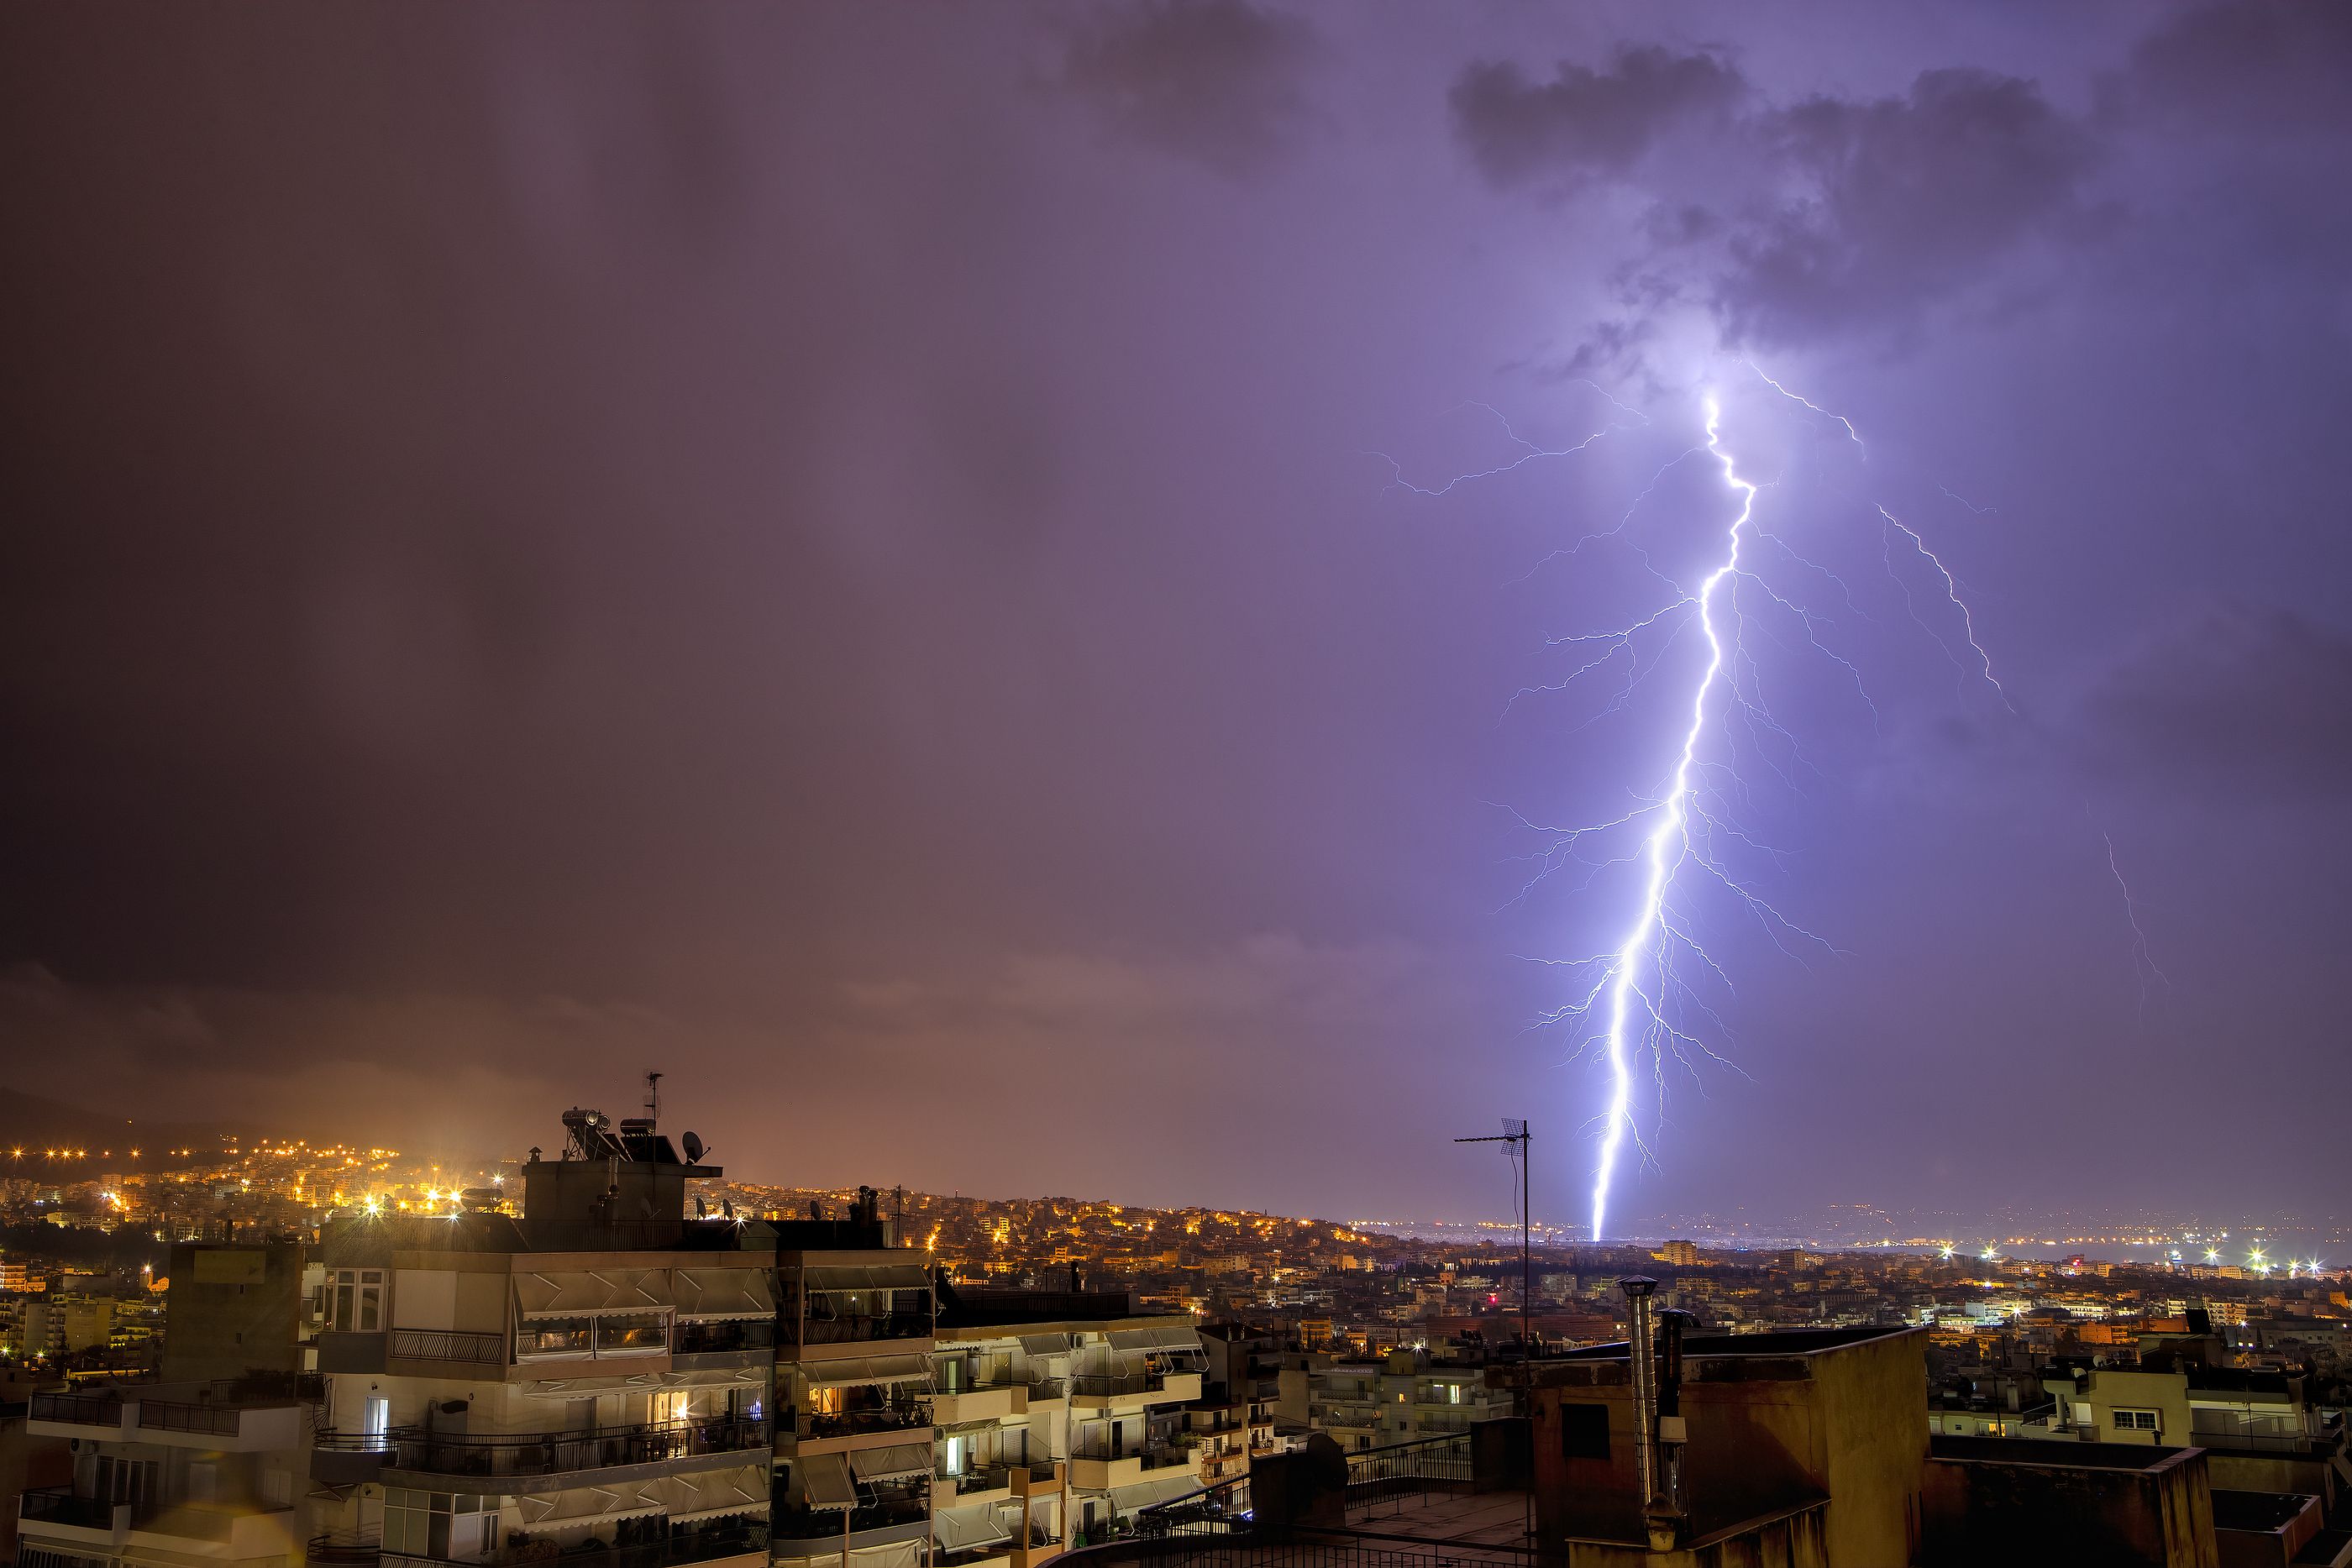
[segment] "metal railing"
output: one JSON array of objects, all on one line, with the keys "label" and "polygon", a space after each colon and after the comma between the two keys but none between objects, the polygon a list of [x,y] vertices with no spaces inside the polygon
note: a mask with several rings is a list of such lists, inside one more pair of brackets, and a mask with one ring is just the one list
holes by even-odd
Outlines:
[{"label": "metal railing", "polygon": [[1159,1373],[1138,1373],[1132,1374],[1080,1375],[1068,1379],[1070,1393],[1075,1396],[1112,1396],[1161,1391],[1165,1386],[1165,1375]]},{"label": "metal railing", "polygon": [[374,1433],[328,1428],[320,1428],[313,1431],[311,1445],[314,1448],[338,1452],[391,1453],[394,1445],[392,1437],[387,1433]]},{"label": "metal railing", "polygon": [[772,1519],[772,1532],[779,1539],[806,1540],[863,1531],[925,1521],[930,1518],[928,1500],[917,1499],[863,1505],[849,1511],[845,1526],[842,1510],[787,1511]]},{"label": "metal railing", "polygon": [[435,1435],[415,1428],[399,1428],[390,1435],[392,1468],[434,1474],[463,1476],[542,1475],[649,1463],[701,1454],[751,1450],[769,1446],[767,1421],[745,1416],[723,1416],[593,1430],[491,1436]]},{"label": "metal railing", "polygon": [[498,1333],[446,1330],[394,1329],[389,1332],[388,1354],[397,1357],[483,1364],[506,1364],[509,1359],[506,1335]]},{"label": "metal railing", "polygon": [[1472,1445],[1468,1431],[1406,1441],[1347,1454],[1346,1505],[1351,1509],[1402,1496],[1468,1487],[1473,1479]]},{"label": "metal railing", "polygon": [[1066,1380],[1056,1378],[1034,1378],[1028,1383],[1029,1396],[1032,1401],[1049,1401],[1065,1397],[1068,1392]]},{"label": "metal railing", "polygon": [[29,1420],[97,1426],[120,1427],[124,1401],[118,1394],[82,1395],[60,1393],[33,1393],[28,1401]]},{"label": "metal railing", "polygon": [[1251,1529],[1252,1512],[1248,1476],[1244,1475],[1139,1511],[1132,1519],[1136,1533],[1148,1537],[1198,1535],[1233,1535]]},{"label": "metal railing", "polygon": [[559,1563],[564,1568],[665,1568],[754,1553],[765,1555],[772,1534],[766,1521],[735,1519],[715,1521],[696,1529],[676,1529],[667,1540],[620,1545],[561,1548],[551,1539],[533,1539],[512,1543],[488,1554],[462,1561],[397,1552],[383,1552],[381,1561],[388,1568],[523,1568],[529,1564]]},{"label": "metal railing", "polygon": [[323,1533],[310,1538],[307,1551],[307,1563],[325,1568],[373,1568],[383,1552],[380,1537],[354,1531]]},{"label": "metal railing", "polygon": [[136,1424],[142,1429],[169,1431],[205,1435],[235,1436],[239,1430],[242,1411],[236,1407],[160,1401],[141,1401]]},{"label": "metal railing", "polygon": [[672,1353],[678,1355],[770,1349],[775,1344],[775,1324],[772,1320],[725,1320],[709,1322],[681,1320],[674,1326]]},{"label": "metal railing", "polygon": [[930,1426],[932,1414],[927,1405],[916,1403],[831,1413],[803,1413],[795,1417],[794,1434],[801,1438],[820,1438]]},{"label": "metal railing", "polygon": [[112,1530],[115,1509],[120,1505],[111,1500],[77,1496],[70,1486],[26,1490],[20,1496],[18,1517],[21,1522],[46,1522],[101,1531]]},{"label": "metal railing", "polygon": [[806,1320],[799,1325],[800,1343],[810,1344],[853,1343],[869,1341],[930,1338],[934,1331],[933,1320],[929,1313],[895,1313]]},{"label": "metal railing", "polygon": [[1007,1489],[1011,1484],[1011,1468],[1003,1465],[988,1465],[956,1473],[940,1472],[934,1478],[934,1493],[943,1490],[956,1496]]}]

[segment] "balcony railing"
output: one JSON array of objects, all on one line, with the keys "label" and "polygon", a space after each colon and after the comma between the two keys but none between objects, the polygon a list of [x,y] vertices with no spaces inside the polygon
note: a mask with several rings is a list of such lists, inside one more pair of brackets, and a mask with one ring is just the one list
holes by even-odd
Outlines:
[{"label": "balcony railing", "polygon": [[728,1320],[706,1322],[685,1320],[675,1324],[672,1349],[677,1355],[770,1349],[775,1343],[775,1323],[769,1320]]},{"label": "balcony railing", "polygon": [[116,1504],[112,1500],[77,1496],[70,1487],[28,1489],[21,1494],[18,1517],[22,1522],[47,1522],[101,1531],[111,1530]]},{"label": "balcony railing", "polygon": [[1055,1378],[1037,1378],[1031,1381],[1028,1385],[1030,1399],[1034,1402],[1050,1401],[1065,1397],[1068,1391],[1066,1380]]},{"label": "balcony railing", "polygon": [[1407,1441],[1348,1454],[1345,1503],[1352,1507],[1406,1493],[1449,1490],[1469,1485],[1473,1479],[1471,1443],[1467,1431]]},{"label": "balcony railing", "polygon": [[307,1562],[320,1568],[375,1568],[382,1551],[380,1537],[356,1532],[332,1532],[312,1537],[308,1544]]},{"label": "balcony railing", "polygon": [[171,1402],[143,1401],[139,1405],[138,1426],[143,1429],[233,1437],[239,1432],[241,1411],[236,1407]]},{"label": "balcony railing", "polygon": [[766,1521],[745,1519],[716,1521],[693,1530],[677,1529],[666,1540],[632,1544],[558,1549],[552,1540],[530,1540],[509,1545],[485,1556],[463,1560],[440,1559],[411,1553],[386,1552],[381,1557],[385,1568],[526,1568],[531,1564],[560,1563],[562,1568],[668,1568],[741,1555],[766,1553],[772,1534]]},{"label": "balcony railing", "polygon": [[919,1403],[831,1413],[803,1413],[795,1418],[795,1435],[803,1439],[833,1437],[930,1426],[931,1416],[929,1407]]},{"label": "balcony railing", "polygon": [[117,1394],[95,1394],[35,1393],[29,1398],[28,1416],[29,1420],[106,1427],[120,1427],[124,1401]]},{"label": "balcony railing", "polygon": [[312,1448],[337,1452],[373,1453],[389,1454],[394,1447],[394,1438],[387,1433],[374,1433],[320,1427],[312,1434]]},{"label": "balcony railing", "polygon": [[804,1540],[863,1531],[925,1521],[930,1517],[928,1500],[913,1499],[866,1505],[846,1511],[849,1516],[845,1525],[842,1510],[787,1511],[774,1517],[772,1532],[780,1539]]},{"label": "balcony railing", "polygon": [[998,1464],[970,1469],[961,1473],[939,1473],[934,1479],[934,1496],[943,1492],[957,1496],[1003,1490],[1011,1486],[1011,1469]]},{"label": "balcony railing", "polygon": [[799,1325],[802,1344],[819,1344],[885,1340],[930,1338],[935,1326],[929,1313],[865,1315],[808,1320]]},{"label": "balcony railing", "polygon": [[505,1365],[509,1360],[506,1335],[497,1333],[468,1331],[396,1329],[390,1331],[388,1352],[394,1357],[490,1365]]},{"label": "balcony railing", "polygon": [[492,1436],[438,1436],[408,1427],[391,1434],[392,1468],[440,1475],[479,1476],[544,1475],[656,1462],[699,1454],[751,1450],[769,1446],[766,1420],[730,1416],[593,1430]]},{"label": "balcony railing", "polygon": [[1133,1374],[1085,1375],[1075,1376],[1068,1381],[1073,1396],[1113,1396],[1162,1391],[1165,1386],[1165,1375],[1159,1373],[1138,1373]]}]

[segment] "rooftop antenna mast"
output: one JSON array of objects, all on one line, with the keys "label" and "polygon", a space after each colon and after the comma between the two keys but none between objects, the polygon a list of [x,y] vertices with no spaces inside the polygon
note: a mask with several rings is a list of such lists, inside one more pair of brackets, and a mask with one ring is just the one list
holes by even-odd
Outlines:
[{"label": "rooftop antenna mast", "polygon": [[[1532,1417],[1533,1364],[1534,1349],[1531,1330],[1531,1209],[1529,1204],[1528,1170],[1529,1131],[1527,1121],[1505,1118],[1501,1134],[1454,1139],[1456,1144],[1502,1144],[1507,1155],[1517,1166],[1519,1177],[1518,1205],[1522,1224],[1520,1315],[1521,1332],[1518,1413],[1521,1417]],[[1532,1474],[1523,1506],[1523,1529],[1530,1540],[1534,1532]]]},{"label": "rooftop antenna mast", "polygon": [[665,1074],[659,1071],[649,1070],[644,1074],[646,1090],[646,1108],[648,1122],[657,1126],[659,1098],[658,1082]]}]

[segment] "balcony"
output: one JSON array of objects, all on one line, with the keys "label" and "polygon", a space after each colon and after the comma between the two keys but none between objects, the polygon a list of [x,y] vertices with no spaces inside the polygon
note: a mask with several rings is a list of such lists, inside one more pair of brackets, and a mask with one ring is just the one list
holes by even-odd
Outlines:
[{"label": "balcony", "polygon": [[852,1510],[785,1511],[772,1521],[778,1560],[820,1559],[839,1552],[845,1533],[849,1550],[906,1540],[928,1540],[931,1530],[929,1500],[914,1499],[862,1506]]},{"label": "balcony", "polygon": [[1011,1495],[1012,1468],[1002,1465],[975,1466],[959,1473],[940,1473],[935,1476],[933,1486],[934,1507],[942,1507],[984,1500],[992,1494]]},{"label": "balcony", "polygon": [[798,1325],[799,1343],[812,1345],[898,1340],[927,1340],[932,1337],[934,1323],[928,1312],[810,1318]]},{"label": "balcony", "polygon": [[237,1559],[291,1556],[297,1542],[293,1532],[298,1518],[293,1508],[238,1508],[183,1503],[148,1506],[132,1510],[126,1544],[174,1554]]},{"label": "balcony", "polygon": [[125,1439],[217,1451],[248,1452],[299,1446],[301,1407],[292,1398],[254,1397],[235,1382],[217,1385],[152,1385],[104,1395],[34,1395],[28,1405],[28,1430],[32,1435]]},{"label": "balcony", "polygon": [[723,1364],[720,1361],[691,1362],[688,1357],[734,1357],[771,1352],[776,1342],[776,1324],[771,1320],[735,1319],[710,1321],[681,1320],[675,1324],[672,1350],[674,1365],[685,1370],[697,1365]]},{"label": "balcony", "polygon": [[391,1433],[387,1468],[430,1476],[457,1478],[542,1476],[664,1462],[707,1454],[732,1453],[766,1448],[770,1441],[767,1421],[740,1416],[593,1430],[490,1436],[440,1436],[405,1427]]},{"label": "balcony", "polygon": [[467,1366],[502,1366],[508,1364],[508,1343],[504,1333],[475,1331],[395,1329],[390,1331],[387,1349],[390,1358],[456,1364]]},{"label": "balcony", "polygon": [[1115,1458],[1101,1450],[1090,1453],[1084,1448],[1070,1460],[1070,1481],[1074,1489],[1088,1491],[1109,1490],[1136,1484],[1156,1472],[1192,1469],[1192,1458],[1191,1450],[1171,1444],[1151,1444],[1138,1451]]},{"label": "balcony", "polygon": [[[533,1542],[509,1546],[484,1556],[460,1561],[403,1553],[383,1553],[383,1568],[527,1568],[533,1564],[559,1563],[565,1568],[679,1568],[686,1564],[715,1563],[742,1557],[766,1561],[771,1537],[767,1521],[735,1516],[697,1527],[675,1527],[667,1540],[625,1545],[594,1546],[551,1551],[550,1542]],[[322,1561],[315,1555],[310,1560],[315,1565]],[[372,1566],[377,1560],[372,1556],[365,1561]]]},{"label": "balcony", "polygon": [[1013,1413],[1013,1387],[1008,1386],[969,1388],[955,1392],[935,1392],[929,1396],[933,1424],[946,1427],[971,1421],[1000,1420]]},{"label": "balcony", "polygon": [[1062,1466],[1050,1460],[1037,1460],[1024,1466],[1016,1464],[1010,1467],[1008,1477],[1013,1497],[1044,1497],[1057,1494],[1062,1485]]},{"label": "balcony", "polygon": [[803,1441],[860,1436],[875,1433],[931,1427],[934,1421],[929,1406],[921,1402],[842,1411],[801,1413],[794,1419],[794,1436]]},{"label": "balcony", "polygon": [[28,1531],[35,1537],[81,1545],[119,1545],[122,1541],[131,1506],[109,1500],[77,1496],[71,1487],[28,1489],[20,1497],[18,1513],[20,1536]]},{"label": "balcony", "polygon": [[[136,1403],[126,1403],[119,1393],[101,1394],[33,1394],[29,1400],[27,1417],[33,1436],[122,1437],[129,1423],[135,1418]],[[44,1428],[72,1428],[61,1432]]]}]

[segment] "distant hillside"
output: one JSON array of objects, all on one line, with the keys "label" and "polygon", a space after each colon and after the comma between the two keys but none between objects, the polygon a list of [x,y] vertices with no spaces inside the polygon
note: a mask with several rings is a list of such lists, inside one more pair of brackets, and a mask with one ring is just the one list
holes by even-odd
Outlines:
[{"label": "distant hillside", "polygon": [[[150,1122],[110,1116],[16,1090],[0,1088],[0,1175],[47,1176],[80,1180],[103,1172],[177,1168],[218,1152],[226,1134],[255,1131],[208,1124]],[[81,1152],[52,1156],[51,1150]],[[180,1149],[194,1151],[190,1157],[176,1155]]]}]

